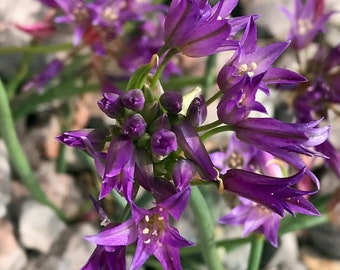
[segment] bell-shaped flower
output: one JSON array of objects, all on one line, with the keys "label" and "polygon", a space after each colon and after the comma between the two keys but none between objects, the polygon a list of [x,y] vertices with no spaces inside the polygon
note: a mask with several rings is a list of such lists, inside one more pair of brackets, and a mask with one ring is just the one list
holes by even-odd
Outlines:
[{"label": "bell-shaped flower", "polygon": [[251,170],[251,162],[257,155],[259,151],[255,146],[241,142],[240,140],[236,138],[235,134],[232,134],[228,143],[228,148],[224,151],[217,151],[210,154],[210,157],[215,167],[218,168],[221,174],[225,174],[228,170],[233,168],[236,169],[240,169]]},{"label": "bell-shaped flower", "polygon": [[326,23],[329,19],[331,15],[335,13],[335,11],[324,13],[323,7],[320,8],[319,2],[323,2],[320,0],[309,0],[303,1],[299,0],[295,0],[295,8],[293,12],[291,12],[286,9],[282,9],[290,21],[291,25],[290,31],[288,37],[292,41],[292,45],[297,49],[301,49],[309,45],[313,41],[317,34],[323,31]]},{"label": "bell-shaped flower", "polygon": [[[316,156],[325,157],[322,153],[309,149],[324,142],[328,138],[329,132],[329,126],[321,127],[322,128],[317,127],[321,120],[303,124],[299,123],[285,123],[275,119],[269,118],[247,118],[237,123],[233,127],[237,137],[241,141],[252,145],[281,159],[290,164],[299,170],[303,169],[305,165],[299,155],[302,154],[309,156]],[[306,170],[307,175],[311,178],[319,189],[319,182],[316,176],[311,171]]]},{"label": "bell-shaped flower", "polygon": [[69,0],[55,0],[55,1],[65,14],[61,16],[56,17],[55,20],[56,23],[64,23],[73,25],[75,33],[74,34],[74,42],[73,42],[75,46],[80,44],[82,40],[85,33],[91,24],[92,16],[91,11],[88,6],[87,2],[83,0],[67,1]]},{"label": "bell-shaped flower", "polygon": [[215,181],[218,175],[217,171],[214,166],[204,145],[194,127],[187,121],[183,120],[173,126],[172,129],[175,133],[177,138],[178,145],[180,146],[184,153],[186,157],[196,164],[199,173],[202,178],[206,180],[210,180]]},{"label": "bell-shaped flower", "polygon": [[137,241],[136,250],[131,263],[130,270],[138,270],[152,254],[159,260],[164,270],[177,269],[182,269],[180,259],[179,249],[193,244],[181,236],[176,228],[170,225],[169,218],[169,214],[178,220],[186,206],[190,193],[189,188],[175,194],[166,200],[158,204],[153,208],[148,210],[137,207],[135,204],[132,204],[132,217],[123,223],[115,227],[104,230],[96,235],[86,237],[87,240],[101,246],[104,246],[106,250],[113,250],[130,245]]},{"label": "bell-shaped flower", "polygon": [[244,198],[239,196],[240,204],[231,210],[228,214],[224,216],[219,219],[219,223],[223,224],[236,225],[242,225],[244,226],[242,234],[242,238],[247,236],[254,231],[259,232],[264,234],[266,238],[274,247],[278,247],[278,232],[281,220],[281,216],[278,214],[260,204]]},{"label": "bell-shaped flower", "polygon": [[132,199],[132,193],[134,177],[135,160],[134,156],[134,152],[135,148],[133,142],[128,138],[124,136],[117,136],[112,139],[108,148],[106,160],[105,164],[105,168],[99,199],[101,199],[106,196],[114,189],[116,190],[129,201]]},{"label": "bell-shaped flower", "polygon": [[219,71],[217,82],[221,90],[224,91],[237,83],[245,76],[252,77],[261,73],[265,73],[261,83],[260,82],[259,88],[268,94],[269,92],[268,84],[281,83],[279,84],[290,83],[296,83],[305,82],[306,78],[292,71],[280,68],[272,67],[272,65],[277,58],[281,55],[288,46],[290,42],[278,42],[262,47],[257,47],[257,29],[253,17],[250,17],[249,22],[239,46],[235,53],[222,69]]},{"label": "bell-shaped flower", "polygon": [[90,129],[81,129],[83,130],[72,131],[68,131],[56,137],[57,140],[65,144],[70,147],[73,147],[86,152],[88,154],[94,158],[95,164],[97,170],[100,176],[103,176],[104,172],[104,160],[106,159],[106,155],[103,151],[106,139],[106,134],[102,131]]},{"label": "bell-shaped flower", "polygon": [[303,195],[313,194],[315,192],[298,190],[291,188],[301,180],[305,173],[305,168],[304,168],[296,174],[292,176],[284,178],[278,178],[254,173],[239,169],[231,169],[221,176],[225,190],[246,198],[252,201],[260,204],[273,211],[283,217],[285,210],[294,216],[296,212],[311,215],[319,215],[318,211]]},{"label": "bell-shaped flower", "polygon": [[226,124],[232,125],[244,119],[249,115],[251,111],[256,111],[264,113],[267,113],[265,107],[260,103],[255,100],[257,91],[263,77],[266,73],[262,73],[251,78],[248,76],[243,77],[241,81],[229,90],[225,92],[219,103],[217,107],[217,114],[220,121]]},{"label": "bell-shaped flower", "polygon": [[211,7],[207,0],[202,1],[194,0],[173,0],[170,5],[167,16],[165,20],[164,29],[165,33],[164,38],[165,44],[170,48],[175,48],[183,54],[192,57],[200,57],[210,55],[220,51],[226,50],[227,44],[228,44],[227,40],[231,32],[231,28],[227,18],[236,5],[238,1],[234,0],[221,0],[213,7]]}]

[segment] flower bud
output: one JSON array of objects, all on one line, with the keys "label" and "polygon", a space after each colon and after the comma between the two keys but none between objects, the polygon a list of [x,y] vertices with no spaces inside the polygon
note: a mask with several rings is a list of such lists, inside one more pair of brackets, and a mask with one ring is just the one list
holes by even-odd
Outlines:
[{"label": "flower bud", "polygon": [[119,95],[112,93],[107,92],[109,93],[103,93],[103,98],[97,102],[97,103],[99,107],[108,117],[113,118],[118,118],[123,115],[123,108]]},{"label": "flower bud", "polygon": [[122,134],[130,137],[134,137],[136,138],[142,136],[145,132],[147,124],[146,123],[142,116],[140,114],[136,114],[127,118],[122,126],[121,131]]},{"label": "flower bud", "polygon": [[177,141],[175,133],[169,130],[165,129],[161,129],[152,134],[151,139],[151,148],[154,153],[158,155],[165,156],[176,150],[177,150]]},{"label": "flower bud", "polygon": [[180,159],[174,164],[173,171],[173,175],[172,173],[174,184],[175,182],[176,189],[180,191],[189,186],[191,181],[194,177],[196,173],[196,167],[194,163],[189,160],[185,159]]},{"label": "flower bud", "polygon": [[186,119],[190,122],[193,127],[196,127],[202,124],[206,120],[207,114],[207,109],[205,101],[203,96],[201,94],[199,97],[195,97],[190,104],[188,109],[187,112]]},{"label": "flower bud", "polygon": [[143,109],[145,101],[144,95],[141,89],[132,89],[122,95],[121,100],[124,106],[129,109],[136,111],[140,111]]},{"label": "flower bud", "polygon": [[170,92],[165,92],[165,93],[161,95],[160,100],[161,105],[169,112],[175,114],[179,113],[182,109],[182,106],[183,98],[181,94],[177,92],[173,91],[168,91]]}]

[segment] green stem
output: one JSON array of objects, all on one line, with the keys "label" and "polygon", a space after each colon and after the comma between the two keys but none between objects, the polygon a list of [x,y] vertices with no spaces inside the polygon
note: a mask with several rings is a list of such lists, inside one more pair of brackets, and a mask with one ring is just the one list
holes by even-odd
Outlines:
[{"label": "green stem", "polygon": [[219,120],[217,120],[213,122],[205,125],[203,126],[197,127],[196,130],[197,132],[206,131],[204,130],[209,130],[218,126],[222,124],[223,123]]},{"label": "green stem", "polygon": [[212,87],[215,82],[215,78],[216,78],[215,74],[216,60],[216,54],[207,56],[205,69],[204,76],[204,80],[202,84],[202,89],[203,95],[206,99],[208,91],[208,90]]},{"label": "green stem", "polygon": [[222,91],[218,91],[215,95],[213,95],[210,99],[206,101],[206,105],[209,106],[211,104],[221,96],[223,95],[223,92]]},{"label": "green stem", "polygon": [[167,53],[159,67],[157,69],[152,79],[151,84],[151,89],[154,89],[157,83],[157,82],[160,78],[165,67],[172,57],[174,55],[178,52],[177,51],[176,49],[172,49],[167,52]]},{"label": "green stem", "polygon": [[250,256],[248,262],[248,270],[258,270],[260,265],[262,254],[264,243],[264,236],[259,234],[254,234],[251,241],[251,249]]},{"label": "green stem", "polygon": [[193,211],[196,221],[198,228],[198,235],[202,254],[207,265],[209,270],[223,270],[224,268],[219,257],[214,237],[214,225],[213,220],[210,213],[210,209],[208,208],[207,204],[198,187],[192,187],[192,190],[190,200],[190,205]]},{"label": "green stem", "polygon": [[203,141],[216,134],[223,132],[229,131],[233,131],[233,128],[230,126],[219,126],[221,127],[217,127],[208,131],[202,135],[200,137],[202,141]]},{"label": "green stem", "polygon": [[59,51],[68,50],[74,47],[71,43],[67,43],[65,44],[60,44],[44,46],[21,47],[6,47],[0,48],[0,55],[5,54],[25,53],[30,54],[47,54],[54,53]]},{"label": "green stem", "polygon": [[6,145],[12,165],[29,191],[33,197],[41,203],[46,205],[52,208],[61,218],[65,219],[64,214],[58,209],[52,203],[41,188],[38,181],[35,176],[21,147],[16,133],[10,108],[7,95],[1,80],[0,81],[0,133]]},{"label": "green stem", "polygon": [[18,88],[18,87],[25,78],[28,72],[31,59],[32,59],[32,55],[30,54],[25,53],[22,60],[21,64],[18,71],[7,86],[6,89],[9,101],[10,100],[11,100]]}]

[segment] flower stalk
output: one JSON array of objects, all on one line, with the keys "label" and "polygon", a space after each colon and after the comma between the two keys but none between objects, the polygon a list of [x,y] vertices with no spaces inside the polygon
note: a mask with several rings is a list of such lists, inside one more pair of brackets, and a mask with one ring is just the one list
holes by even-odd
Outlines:
[{"label": "flower stalk", "polygon": [[201,252],[207,265],[209,270],[221,270],[225,269],[220,259],[214,237],[214,223],[212,218],[210,214],[210,211],[205,200],[200,191],[199,188],[194,186],[192,188],[190,200],[190,206],[194,214],[196,221],[198,232],[199,243],[201,248]]},{"label": "flower stalk", "polygon": [[43,204],[48,206],[54,210],[62,219],[66,219],[65,218],[64,214],[49,200],[44,192],[41,188],[38,181],[35,176],[23,151],[21,147],[16,133],[6,91],[0,79],[0,133],[6,145],[9,155],[11,161],[15,170],[20,177],[23,183],[27,188],[32,196],[38,201]]}]

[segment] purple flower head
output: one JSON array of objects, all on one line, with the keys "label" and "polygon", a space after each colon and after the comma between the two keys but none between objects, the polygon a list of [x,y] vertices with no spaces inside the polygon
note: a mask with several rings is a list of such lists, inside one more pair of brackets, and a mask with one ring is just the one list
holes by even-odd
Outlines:
[{"label": "purple flower head", "polygon": [[[297,123],[293,124],[288,124],[272,118],[247,118],[234,125],[234,130],[238,139],[246,143],[250,144],[283,160],[290,164],[299,170],[303,169],[305,165],[298,154],[303,154],[309,156],[315,156],[326,157],[322,154],[308,148],[310,148],[320,144],[328,138],[329,131],[329,127],[327,126],[320,128],[317,127],[321,120],[317,121],[314,121],[304,124]],[[315,175],[311,171],[307,170],[306,172],[319,189],[319,182]]]},{"label": "purple flower head", "polygon": [[199,125],[203,124],[207,117],[207,107],[203,96],[201,94],[199,97],[195,97],[191,102],[187,111],[186,116],[187,121],[189,121],[192,126],[195,127],[199,126]]},{"label": "purple flower head", "polygon": [[75,30],[74,37],[74,45],[79,45],[86,31],[91,25],[92,13],[87,4],[86,1],[80,0],[68,1],[70,0],[54,0],[65,13],[65,16],[56,17],[55,20],[56,23],[61,23],[72,24]]},{"label": "purple flower head", "polygon": [[122,134],[133,138],[137,138],[143,135],[144,135],[147,125],[143,117],[139,114],[134,114],[134,115],[127,117],[121,128],[121,132]]},{"label": "purple flower head", "polygon": [[265,74],[263,73],[250,78],[249,76],[245,76],[241,81],[229,90],[225,92],[222,98],[217,107],[217,114],[220,121],[226,124],[232,125],[244,119],[249,115],[251,111],[256,111],[264,113],[267,113],[265,107],[260,103],[255,100],[257,91],[262,79]]},{"label": "purple flower head", "polygon": [[230,213],[224,216],[219,219],[219,223],[223,224],[238,225],[243,225],[244,227],[242,237],[246,237],[252,232],[256,231],[264,234],[267,239],[274,247],[278,247],[278,232],[281,219],[280,215],[274,212],[260,204],[244,198],[239,196],[239,199],[241,204],[232,209]]},{"label": "purple flower head", "polygon": [[306,78],[292,71],[284,69],[271,67],[274,62],[283,52],[288,46],[290,42],[279,42],[268,45],[264,47],[257,47],[257,29],[253,17],[250,17],[248,24],[238,49],[232,57],[221,70],[218,75],[217,81],[220,88],[223,91],[238,83],[245,75],[251,77],[266,72],[259,86],[259,88],[268,94],[269,90],[267,84],[280,83],[282,84],[287,83],[296,83],[305,82]]},{"label": "purple flower head", "polygon": [[140,111],[143,109],[145,101],[145,98],[142,90],[138,89],[133,89],[128,91],[122,95],[121,100],[124,106],[129,109],[136,111]]},{"label": "purple flower head", "polygon": [[212,8],[208,2],[209,1],[187,0],[172,0],[164,26],[165,33],[164,38],[166,45],[171,48],[175,48],[183,54],[192,57],[200,57],[209,55],[226,49],[227,40],[231,32],[231,28],[226,17],[229,15],[236,5],[238,1],[234,0],[220,1]]},{"label": "purple flower head", "polygon": [[251,162],[257,155],[259,151],[256,147],[242,142],[236,138],[235,134],[232,134],[229,141],[227,151],[218,151],[210,154],[210,157],[213,163],[219,170],[221,174],[225,174],[228,170],[234,168],[240,169],[251,170]]},{"label": "purple flower head", "polygon": [[206,180],[216,180],[218,174],[211,160],[207,151],[198,134],[194,128],[188,121],[185,120],[172,127],[172,130],[176,133],[177,141],[179,145],[188,159],[195,163],[198,169],[198,171],[201,177]]},{"label": "purple flower head", "polygon": [[163,107],[169,112],[175,114],[179,113],[182,109],[183,96],[179,93],[174,91],[170,91],[163,93],[160,98],[160,102]]},{"label": "purple flower head", "polygon": [[23,86],[22,91],[27,91],[34,88],[36,89],[38,93],[42,93],[45,89],[46,85],[53,79],[58,76],[58,75],[62,70],[64,66],[63,62],[57,59],[54,59],[48,64],[42,72],[34,76],[33,79]]},{"label": "purple flower head", "polygon": [[103,98],[97,102],[98,106],[108,117],[116,119],[121,117],[123,115],[124,111],[123,105],[122,105],[120,96],[117,94],[107,92],[109,93],[103,93]]},{"label": "purple flower head", "polygon": [[99,195],[99,199],[101,199],[111,192],[114,188],[120,193],[129,201],[132,199],[132,193],[134,174],[135,163],[134,152],[135,150],[133,142],[128,138],[122,136],[118,136],[113,138],[108,149],[104,172],[102,185],[101,190]]},{"label": "purple flower head", "polygon": [[320,14],[320,10],[323,12],[323,7],[321,10],[318,3],[323,1],[319,0],[306,0],[304,5],[301,0],[295,0],[295,8],[294,12],[291,12],[286,9],[282,9],[290,21],[291,27],[288,37],[288,39],[292,40],[292,45],[297,49],[301,49],[309,45],[314,39],[318,33],[323,31],[326,23],[334,12],[334,11],[322,14]]},{"label": "purple flower head", "polygon": [[165,156],[171,153],[172,152],[177,150],[177,141],[175,133],[169,130],[165,129],[159,129],[158,131],[154,132],[151,136],[151,148],[152,152],[156,154],[161,156]]},{"label": "purple flower head", "polygon": [[121,225],[102,231],[98,234],[93,236],[87,236],[86,239],[110,250],[123,246],[127,246],[137,241],[136,250],[131,265],[130,270],[138,270],[152,254],[158,259],[165,270],[176,269],[182,269],[180,261],[179,250],[182,247],[189,246],[193,244],[182,237],[181,237],[177,229],[169,224],[169,214],[178,220],[186,206],[190,193],[190,189],[186,189],[158,204],[153,208],[149,210],[142,209],[133,204],[132,207],[132,217]]},{"label": "purple flower head", "polygon": [[296,212],[311,215],[319,215],[318,211],[308,200],[304,198],[304,195],[312,194],[314,192],[297,190],[290,188],[301,180],[305,172],[305,168],[304,168],[293,176],[285,178],[279,178],[262,175],[238,169],[229,169],[226,174],[222,175],[222,178],[225,190],[246,198],[262,205],[266,207],[279,215],[284,216],[284,210],[295,216],[294,212]]}]

